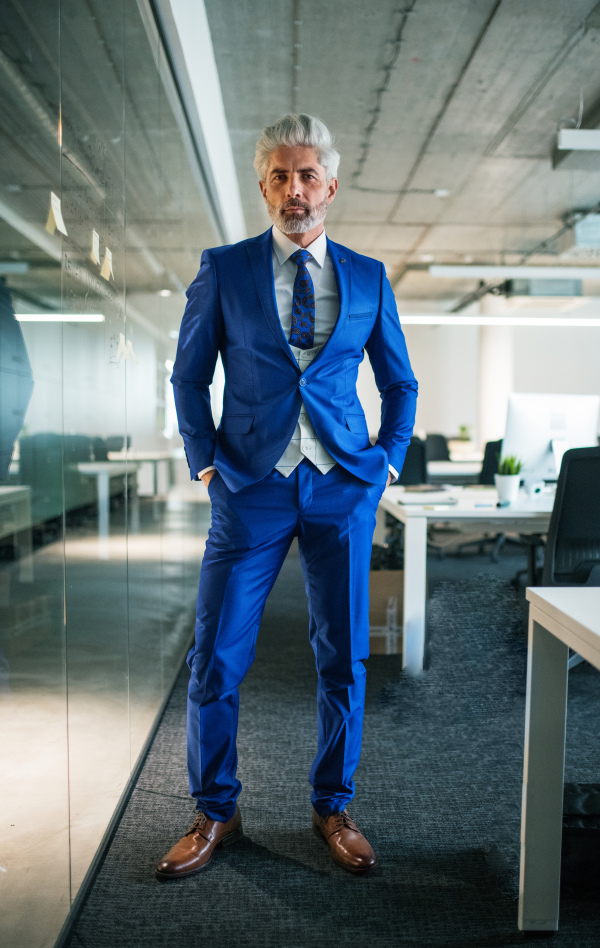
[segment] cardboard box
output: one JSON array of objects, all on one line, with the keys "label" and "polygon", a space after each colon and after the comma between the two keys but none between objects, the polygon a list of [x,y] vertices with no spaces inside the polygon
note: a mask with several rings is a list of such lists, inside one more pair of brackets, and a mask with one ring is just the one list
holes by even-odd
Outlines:
[{"label": "cardboard box", "polygon": [[370,633],[370,648],[371,654],[398,654],[402,652],[403,594],[403,570],[376,570],[370,572],[369,583],[370,609],[369,613]]}]

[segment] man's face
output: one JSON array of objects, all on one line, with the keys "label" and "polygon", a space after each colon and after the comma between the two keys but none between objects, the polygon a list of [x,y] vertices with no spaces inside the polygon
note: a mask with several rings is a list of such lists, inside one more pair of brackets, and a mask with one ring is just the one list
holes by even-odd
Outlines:
[{"label": "man's face", "polygon": [[328,205],[334,199],[337,188],[337,179],[326,180],[326,170],[318,161],[316,148],[301,146],[281,146],[271,154],[265,181],[260,181],[260,188],[266,203],[270,218],[283,233],[306,233],[321,224],[325,217]]}]

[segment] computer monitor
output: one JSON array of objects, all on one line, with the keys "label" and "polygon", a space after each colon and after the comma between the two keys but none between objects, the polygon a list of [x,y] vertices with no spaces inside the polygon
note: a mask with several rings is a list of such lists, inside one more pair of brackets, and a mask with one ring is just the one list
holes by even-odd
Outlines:
[{"label": "computer monitor", "polygon": [[557,479],[563,454],[567,449],[594,446],[598,445],[598,418],[600,406],[600,395],[511,394],[509,398],[505,436],[502,447],[502,457],[513,455],[525,463],[522,476],[529,483],[542,480],[553,481]]}]

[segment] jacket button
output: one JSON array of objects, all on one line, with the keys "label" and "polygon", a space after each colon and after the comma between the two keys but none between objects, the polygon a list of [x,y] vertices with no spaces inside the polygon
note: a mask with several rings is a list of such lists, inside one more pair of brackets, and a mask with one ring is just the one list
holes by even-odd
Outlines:
[{"label": "jacket button", "polygon": [[299,383],[300,386],[302,387],[306,385],[306,379],[304,378],[300,378]]}]

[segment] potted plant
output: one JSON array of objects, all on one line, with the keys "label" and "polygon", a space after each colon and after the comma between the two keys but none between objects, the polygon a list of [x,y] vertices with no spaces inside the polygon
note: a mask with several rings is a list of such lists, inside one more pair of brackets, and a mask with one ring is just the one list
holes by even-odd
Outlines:
[{"label": "potted plant", "polygon": [[459,434],[448,442],[448,446],[450,453],[451,459],[456,460],[466,460],[470,457],[474,450],[474,446],[471,437],[471,426],[466,424],[461,424],[459,427]]},{"label": "potted plant", "polygon": [[523,462],[513,455],[499,459],[498,471],[495,475],[495,481],[499,502],[504,503],[512,503],[517,499],[520,482],[520,474],[523,468]]}]

